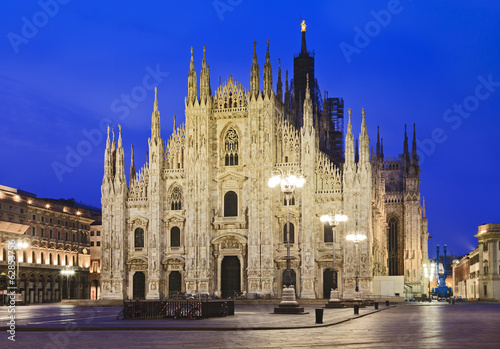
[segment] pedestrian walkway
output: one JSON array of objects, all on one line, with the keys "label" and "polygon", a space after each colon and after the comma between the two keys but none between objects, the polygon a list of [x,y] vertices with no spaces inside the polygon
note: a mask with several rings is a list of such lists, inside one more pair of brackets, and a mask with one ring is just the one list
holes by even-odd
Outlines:
[{"label": "pedestrian walkway", "polygon": [[[394,306],[380,305],[378,311],[372,306],[359,309],[359,315],[354,314],[353,308],[333,309],[325,309],[320,306],[305,306],[305,311],[309,314],[299,315],[273,314],[274,305],[235,305],[235,315],[226,317],[195,320],[182,319],[178,320],[172,319],[140,320],[117,320],[116,317],[122,307],[82,307],[52,304],[50,305],[36,305],[16,308],[17,314],[16,329],[20,331],[53,331],[64,330],[69,325],[84,331],[115,330],[146,330],[221,331],[269,330],[310,328],[334,325],[372,314]],[[316,324],[316,318],[315,309],[320,309],[324,311],[322,324]]]}]

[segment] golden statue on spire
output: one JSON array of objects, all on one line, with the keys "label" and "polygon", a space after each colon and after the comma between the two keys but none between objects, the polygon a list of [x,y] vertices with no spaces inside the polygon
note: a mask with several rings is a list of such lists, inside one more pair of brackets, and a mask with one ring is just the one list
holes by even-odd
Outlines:
[{"label": "golden statue on spire", "polygon": [[301,25],[301,32],[306,32],[306,29],[307,25],[305,24],[305,20],[302,20]]}]

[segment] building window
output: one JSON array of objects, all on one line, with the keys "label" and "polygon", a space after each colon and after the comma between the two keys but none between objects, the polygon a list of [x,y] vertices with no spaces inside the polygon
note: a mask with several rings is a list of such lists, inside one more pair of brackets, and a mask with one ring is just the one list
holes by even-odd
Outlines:
[{"label": "building window", "polygon": [[224,199],[224,216],[227,217],[234,217],[238,216],[238,199],[237,194],[233,191],[229,191],[225,194]]},{"label": "building window", "polygon": [[182,193],[180,188],[178,187],[174,187],[171,194],[171,210],[181,210],[182,208]]},{"label": "building window", "polygon": [[68,266],[69,265],[68,262],[68,257],[66,254],[65,259],[65,265]]},{"label": "building window", "polygon": [[388,244],[389,262],[389,276],[399,275],[398,270],[398,223],[395,217],[389,220]]},{"label": "building window", "polygon": [[135,229],[134,238],[135,244],[135,248],[143,248],[144,246],[144,230],[141,228],[137,228]]},{"label": "building window", "polygon": [[41,237],[44,237],[44,230],[45,229],[41,228]]},{"label": "building window", "polygon": [[[289,224],[289,229],[290,243],[294,243],[294,224],[292,223]],[[285,223],[283,227],[283,239],[284,243],[287,243],[287,223]]]},{"label": "building window", "polygon": [[483,244],[483,250],[484,252],[488,251],[488,244],[489,243],[485,242]]},{"label": "building window", "polygon": [[52,223],[52,218],[49,218],[49,223]]},{"label": "building window", "polygon": [[99,236],[100,236],[100,233],[102,232],[98,231],[97,231],[96,235]]},{"label": "building window", "polygon": [[324,242],[332,242],[334,241],[333,230],[332,226],[327,222],[325,222],[324,225]]},{"label": "building window", "polygon": [[58,231],[57,238],[59,241],[61,238],[61,233],[62,232]]},{"label": "building window", "polygon": [[61,223],[61,221],[59,219],[57,224],[60,225]]},{"label": "building window", "polygon": [[488,266],[486,265],[483,266],[484,274],[485,275],[489,274],[488,273]]},{"label": "building window", "polygon": [[65,232],[65,239],[67,242],[68,238],[68,232]]},{"label": "building window", "polygon": [[179,247],[180,245],[180,228],[178,227],[172,227],[170,233],[170,237],[171,247]]},{"label": "building window", "polygon": [[97,247],[100,247],[100,241],[97,241],[96,244]]},{"label": "building window", "polygon": [[91,241],[90,244],[91,247],[95,246],[94,245],[94,241]]},{"label": "building window", "polygon": [[76,241],[76,237],[75,233],[73,233],[72,240],[74,243]]},{"label": "building window", "polygon": [[22,214],[24,213],[24,209],[21,208],[20,211],[21,215]]},{"label": "building window", "polygon": [[53,231],[51,228],[49,231],[49,238],[52,239],[53,235]]},{"label": "building window", "polygon": [[32,227],[32,236],[35,236],[36,234],[36,228],[34,227]]},{"label": "building window", "polygon": [[52,254],[49,254],[49,265],[52,265],[53,263],[53,261]]},{"label": "building window", "polygon": [[57,258],[57,265],[61,265],[60,255],[58,253]]},{"label": "building window", "polygon": [[94,261],[93,263],[92,261],[92,271],[93,273],[97,273],[98,271],[98,262]]},{"label": "building window", "polygon": [[91,231],[90,234],[90,236],[94,236],[94,231]]},{"label": "building window", "polygon": [[32,251],[32,258],[31,262],[34,263],[36,263],[36,258],[35,253],[36,252]]},{"label": "building window", "polygon": [[41,222],[44,222],[44,218],[45,217],[41,216]]},{"label": "building window", "polygon": [[36,220],[36,215],[33,215],[32,218],[34,220]]},{"label": "building window", "polygon": [[487,296],[487,286],[488,285],[484,284],[484,296]]},{"label": "building window", "polygon": [[229,166],[238,165],[238,136],[236,132],[232,127],[227,132],[224,139],[224,150],[225,166]]},{"label": "building window", "polygon": [[41,264],[45,264],[44,254],[42,252],[41,255]]}]

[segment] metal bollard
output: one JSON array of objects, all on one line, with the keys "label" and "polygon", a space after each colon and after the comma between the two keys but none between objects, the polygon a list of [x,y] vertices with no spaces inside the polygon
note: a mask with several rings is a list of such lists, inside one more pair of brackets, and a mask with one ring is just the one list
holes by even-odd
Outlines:
[{"label": "metal bollard", "polygon": [[388,305],[389,307],[389,301],[388,300],[385,302],[387,307]]},{"label": "metal bollard", "polygon": [[359,306],[360,308],[359,304],[355,304],[354,307],[354,313],[355,315],[359,315]]},{"label": "metal bollard", "polygon": [[324,309],[315,309],[316,313],[316,323],[318,324],[322,324],[323,322],[323,315]]},{"label": "metal bollard", "polygon": [[378,302],[375,302],[374,305],[374,307],[377,311],[378,307]]}]

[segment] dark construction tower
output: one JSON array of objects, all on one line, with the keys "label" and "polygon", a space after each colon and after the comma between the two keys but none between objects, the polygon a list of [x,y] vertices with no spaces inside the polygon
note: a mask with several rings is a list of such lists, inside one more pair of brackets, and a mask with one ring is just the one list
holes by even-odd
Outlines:
[{"label": "dark construction tower", "polygon": [[[307,75],[309,75],[310,89],[312,91],[311,96],[313,107],[313,113],[315,113],[317,107],[321,108],[318,102],[318,97],[316,91],[319,91],[317,82],[314,73],[314,53],[310,54],[307,50],[306,41],[306,26],[305,21],[302,21],[301,26],[302,41],[301,46],[301,50],[298,56],[294,57],[294,73],[293,82],[294,92],[295,99],[291,102],[296,106],[297,114],[295,120],[295,125],[298,129],[303,126],[303,116],[302,114],[307,82]],[[314,114],[314,120],[318,116]]]},{"label": "dark construction tower", "polygon": [[335,97],[328,97],[326,92],[324,102],[314,71],[314,52],[308,52],[306,42],[306,23],[302,20],[301,27],[302,40],[300,54],[294,58],[294,73],[291,85],[292,94],[287,96],[290,100],[287,106],[286,113],[290,115],[289,119],[292,124],[298,129],[303,126],[303,116],[302,114],[308,75],[310,84],[311,98],[313,106],[313,111],[314,125],[318,127],[320,149],[325,152],[333,163],[340,167],[344,160],[343,138],[344,120],[344,102],[343,98]]}]

